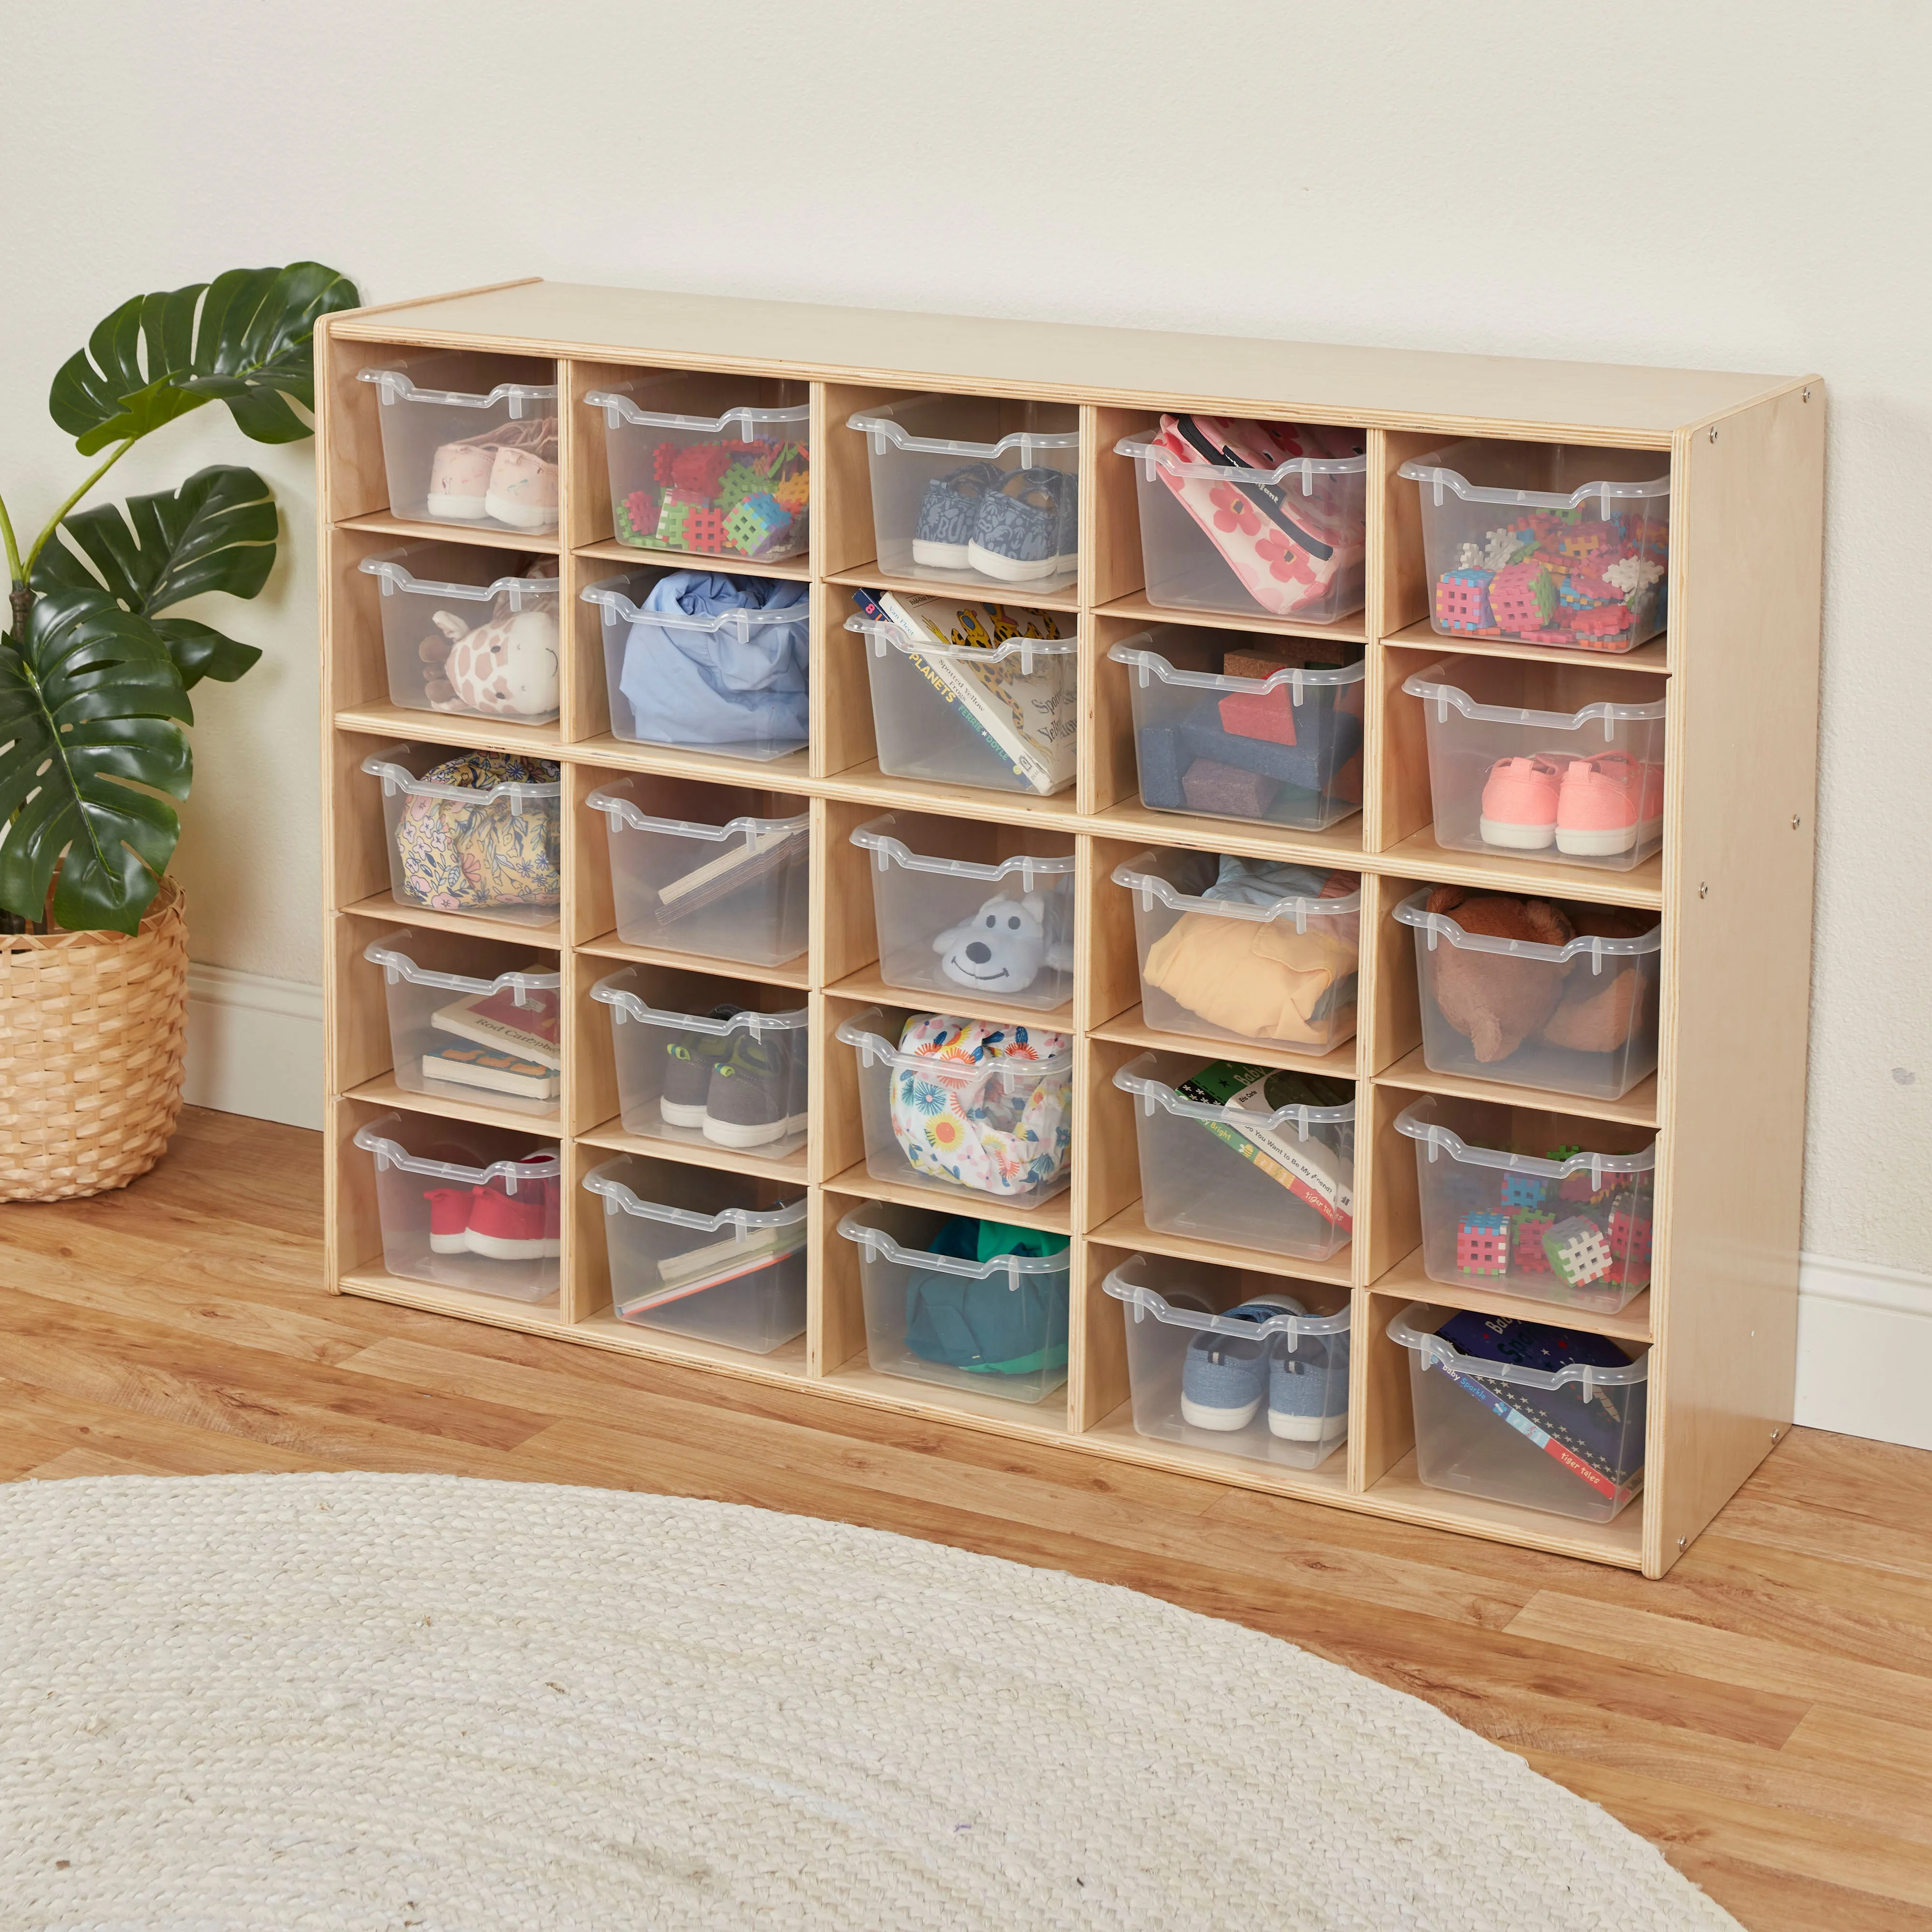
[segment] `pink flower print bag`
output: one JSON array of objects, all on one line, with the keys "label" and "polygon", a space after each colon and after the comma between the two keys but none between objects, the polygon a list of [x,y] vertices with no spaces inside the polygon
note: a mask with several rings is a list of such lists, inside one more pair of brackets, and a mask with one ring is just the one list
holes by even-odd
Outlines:
[{"label": "pink flower print bag", "polygon": [[[1262,610],[1286,617],[1333,603],[1338,580],[1360,580],[1365,564],[1364,473],[1352,468],[1346,488],[1331,466],[1363,454],[1358,434],[1324,426],[1269,424],[1184,415],[1162,416],[1159,433],[1149,440],[1154,472],[1217,549]],[[1284,466],[1312,460],[1324,469],[1274,476]],[[1252,480],[1238,472],[1259,472]]]}]

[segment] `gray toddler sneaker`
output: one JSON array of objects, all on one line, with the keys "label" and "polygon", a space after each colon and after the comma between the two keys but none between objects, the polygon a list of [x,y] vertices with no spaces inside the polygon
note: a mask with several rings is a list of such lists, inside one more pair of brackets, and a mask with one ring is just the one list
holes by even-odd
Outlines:
[{"label": "gray toddler sneaker", "polygon": [[914,563],[927,568],[961,570],[968,568],[968,547],[984,500],[999,489],[1008,474],[994,463],[983,460],[969,464],[934,479],[928,484],[916,522],[913,547]]},{"label": "gray toddler sneaker", "polygon": [[982,499],[965,556],[970,567],[986,576],[1011,584],[1036,581],[1072,572],[1076,566],[1077,521],[1077,478],[1074,473],[1036,466],[1010,473]]},{"label": "gray toddler sneaker", "polygon": [[1345,1333],[1327,1337],[1304,1335],[1292,1354],[1278,1337],[1269,1365],[1268,1427],[1276,1438],[1300,1442],[1316,1442],[1340,1432],[1346,1423],[1348,1402],[1348,1336]]},{"label": "gray toddler sneaker", "polygon": [[[1192,1426],[1226,1433],[1243,1429],[1255,1419],[1268,1392],[1272,1341],[1208,1331],[1198,1332],[1190,1340],[1182,1369],[1182,1420]],[[1260,1325],[1279,1316],[1306,1314],[1300,1304],[1283,1294],[1250,1300],[1228,1311],[1223,1319]]]}]

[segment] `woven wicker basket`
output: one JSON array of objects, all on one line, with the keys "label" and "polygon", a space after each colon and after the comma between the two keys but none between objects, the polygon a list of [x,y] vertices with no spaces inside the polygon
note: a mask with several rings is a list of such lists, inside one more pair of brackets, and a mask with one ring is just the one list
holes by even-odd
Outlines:
[{"label": "woven wicker basket", "polygon": [[187,992],[184,894],[168,879],[134,936],[95,932],[0,936],[0,1202],[41,1202],[94,1194],[122,1186],[150,1169],[164,1151],[180,1112]]}]

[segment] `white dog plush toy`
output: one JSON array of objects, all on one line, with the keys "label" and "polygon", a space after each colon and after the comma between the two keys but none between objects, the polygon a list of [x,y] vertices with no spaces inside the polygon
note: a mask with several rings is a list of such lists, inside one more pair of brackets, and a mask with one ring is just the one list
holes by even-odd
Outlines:
[{"label": "white dog plush toy", "polygon": [[1048,938],[1046,927],[1046,898],[1035,891],[1018,898],[1002,895],[986,901],[968,920],[939,934],[933,942],[945,976],[959,984],[999,994],[1017,993],[1032,985],[1043,967],[1070,970],[1073,964],[1073,948],[1066,940]]}]

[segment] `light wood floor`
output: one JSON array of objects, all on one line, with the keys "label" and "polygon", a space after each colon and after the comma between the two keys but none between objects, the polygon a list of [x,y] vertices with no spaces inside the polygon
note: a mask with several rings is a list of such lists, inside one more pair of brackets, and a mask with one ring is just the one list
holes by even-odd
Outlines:
[{"label": "light wood floor", "polygon": [[867,1524],[1122,1584],[1268,1631],[1428,1700],[1648,1835],[1754,1932],[1932,1932],[1932,1455],[1796,1430],[1664,1582],[913,1421],[849,1406],[324,1294],[319,1289],[320,1137],[190,1109],[167,1161],[125,1192],[74,1204],[0,1210],[0,1478],[338,1468],[429,1470],[696,1494]]}]

